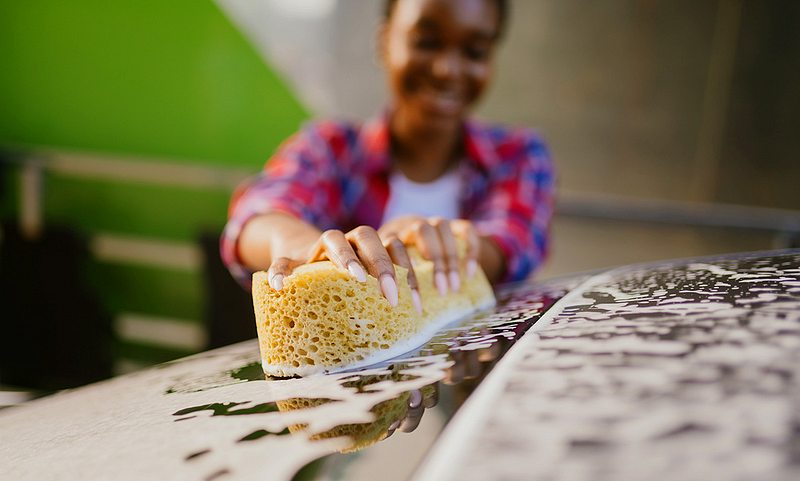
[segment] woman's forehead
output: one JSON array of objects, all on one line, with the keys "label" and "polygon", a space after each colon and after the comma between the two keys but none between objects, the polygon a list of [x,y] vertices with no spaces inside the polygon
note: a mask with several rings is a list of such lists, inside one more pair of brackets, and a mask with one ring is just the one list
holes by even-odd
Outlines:
[{"label": "woman's forehead", "polygon": [[448,28],[455,28],[461,30],[468,30],[492,38],[496,36],[499,23],[496,1],[491,0],[399,0],[394,7],[390,20],[395,25],[407,28],[439,29]]}]

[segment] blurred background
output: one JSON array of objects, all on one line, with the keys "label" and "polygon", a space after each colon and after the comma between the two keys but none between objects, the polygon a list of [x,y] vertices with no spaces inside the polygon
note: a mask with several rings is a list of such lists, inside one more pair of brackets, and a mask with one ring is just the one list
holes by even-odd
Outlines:
[{"label": "blurred background", "polygon": [[[217,255],[217,238],[226,219],[227,201],[237,182],[260,169],[272,151],[307,119],[318,117],[365,119],[380,111],[387,97],[374,46],[382,2],[371,0],[122,0],[114,1],[0,0],[0,317],[0,381],[1,385],[48,390],[70,387],[256,335],[246,295],[227,277]],[[556,162],[559,194],[550,262],[536,275],[540,278],[634,262],[796,245],[800,228],[800,46],[800,2],[792,0],[518,0],[512,3],[511,26],[499,52],[496,81],[476,114],[485,120],[536,128],[548,140]],[[231,319],[246,319],[242,326],[231,327]]]}]

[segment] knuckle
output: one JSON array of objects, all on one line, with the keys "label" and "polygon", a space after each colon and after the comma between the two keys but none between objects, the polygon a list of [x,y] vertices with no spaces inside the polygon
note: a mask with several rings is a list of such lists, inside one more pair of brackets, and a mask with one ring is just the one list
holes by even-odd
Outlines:
[{"label": "knuckle", "polygon": [[288,259],[284,257],[280,257],[275,259],[274,259],[270,268],[274,272],[279,273],[285,270],[288,264]]},{"label": "knuckle", "polygon": [[343,261],[347,261],[351,259],[353,256],[352,252],[348,247],[344,246],[337,248],[335,252],[336,256]]},{"label": "knuckle", "polygon": [[323,242],[326,243],[332,242],[336,240],[342,236],[341,231],[334,229],[331,229],[324,231],[320,237]]},{"label": "knuckle", "polygon": [[420,232],[429,224],[423,219],[417,219],[410,224],[410,229],[415,232]]},{"label": "knuckle", "polygon": [[418,231],[423,237],[426,236],[435,234],[435,232],[436,228],[434,226],[427,222],[421,222],[418,227]]},{"label": "knuckle", "polygon": [[394,274],[394,268],[393,264],[390,259],[382,257],[376,260],[375,265],[376,269],[382,274],[387,273]]},{"label": "knuckle", "polygon": [[362,239],[374,235],[376,235],[376,231],[371,226],[362,225],[355,228],[352,232],[354,236],[358,239]]},{"label": "knuckle", "polygon": [[399,251],[403,251],[405,250],[404,245],[400,240],[400,239],[396,237],[393,237],[387,240],[386,246]]}]

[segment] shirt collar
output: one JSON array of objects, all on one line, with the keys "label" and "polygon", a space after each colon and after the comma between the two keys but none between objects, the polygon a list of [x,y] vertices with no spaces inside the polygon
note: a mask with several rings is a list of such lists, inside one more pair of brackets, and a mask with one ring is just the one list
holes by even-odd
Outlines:
[{"label": "shirt collar", "polygon": [[[362,125],[361,134],[361,147],[365,160],[367,170],[373,173],[383,172],[388,173],[391,169],[389,119],[389,110],[367,121]],[[480,122],[473,120],[467,120],[464,124],[464,137],[466,157],[465,161],[484,171],[488,172],[498,164],[499,160],[493,145],[488,128]]]},{"label": "shirt collar", "polygon": [[467,154],[467,158],[487,173],[500,163],[489,129],[482,123],[475,120],[467,120],[465,123],[465,150]]},{"label": "shirt collar", "polygon": [[365,160],[367,170],[373,173],[384,172],[388,173],[391,169],[390,148],[390,135],[388,125],[388,112],[369,120],[362,125],[360,138],[361,138],[360,146]]}]

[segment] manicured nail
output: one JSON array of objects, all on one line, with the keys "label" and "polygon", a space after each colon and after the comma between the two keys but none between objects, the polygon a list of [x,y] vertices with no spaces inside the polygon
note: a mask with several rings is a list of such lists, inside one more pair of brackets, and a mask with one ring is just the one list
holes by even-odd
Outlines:
[{"label": "manicured nail", "polygon": [[440,271],[435,273],[435,284],[441,296],[447,295],[447,281],[444,272]]},{"label": "manicured nail", "polygon": [[359,263],[355,261],[351,261],[348,265],[347,269],[354,278],[359,282],[366,282],[367,278],[366,277],[366,273],[363,267]]},{"label": "manicured nail", "polygon": [[459,275],[457,271],[450,271],[449,275],[450,285],[453,291],[459,291],[460,289],[460,279]]},{"label": "manicured nail", "polygon": [[408,407],[413,409],[418,407],[422,405],[423,397],[421,391],[417,389],[410,391],[410,394],[408,402]]},{"label": "manicured nail", "polygon": [[466,270],[467,274],[467,276],[470,278],[474,276],[477,270],[477,263],[475,260],[471,259],[467,262]]},{"label": "manicured nail", "polygon": [[283,282],[284,276],[281,274],[276,274],[270,278],[269,281],[270,286],[274,289],[278,291],[280,291],[283,287]]},{"label": "manicured nail", "polygon": [[398,304],[398,290],[397,285],[395,281],[390,274],[383,274],[380,279],[381,290],[391,306],[393,307]]},{"label": "manicured nail", "polygon": [[412,302],[416,310],[421,314],[423,313],[423,309],[421,301],[420,295],[417,289],[413,289],[411,290]]}]

